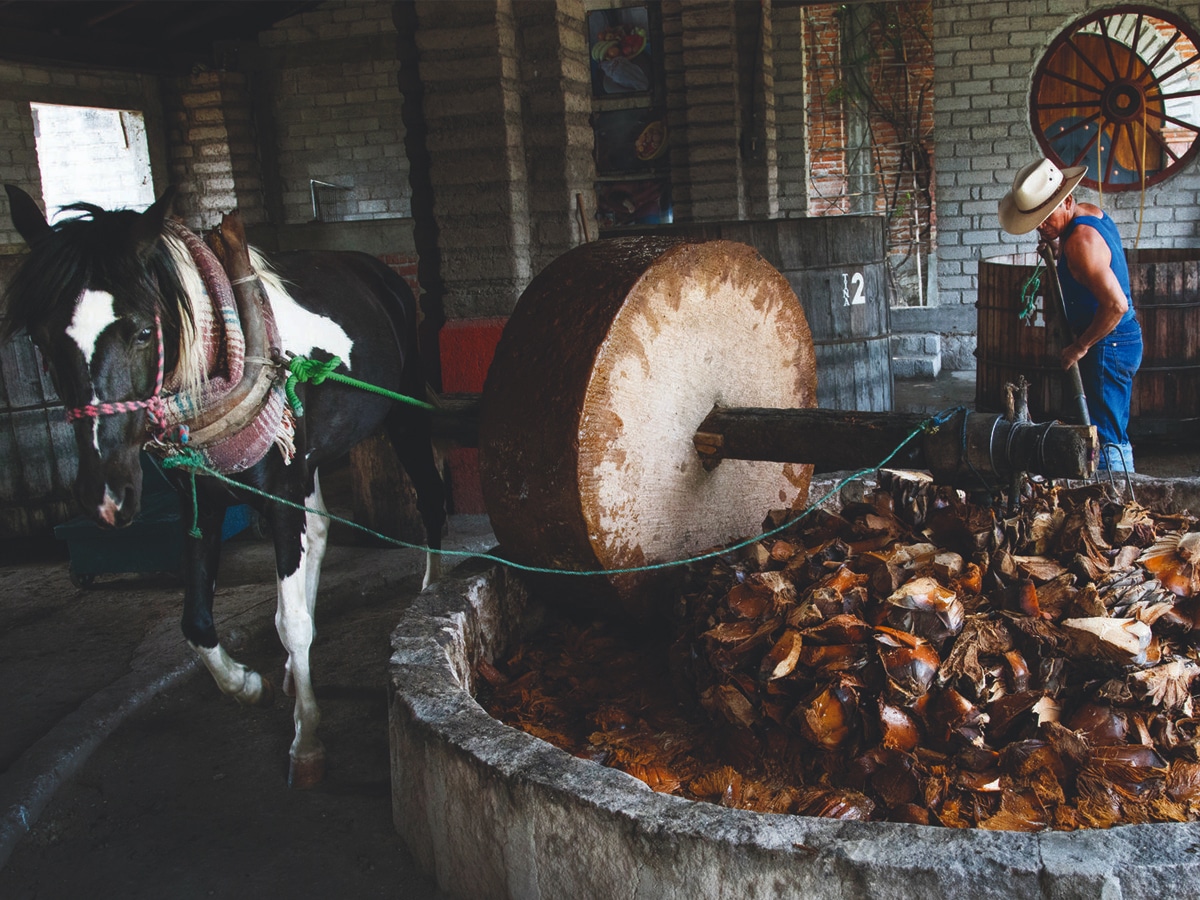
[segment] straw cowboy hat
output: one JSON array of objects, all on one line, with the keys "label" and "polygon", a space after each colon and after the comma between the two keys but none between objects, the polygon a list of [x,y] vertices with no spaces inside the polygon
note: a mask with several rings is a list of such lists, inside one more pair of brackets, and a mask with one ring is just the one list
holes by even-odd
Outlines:
[{"label": "straw cowboy hat", "polygon": [[1079,166],[1060,169],[1048,159],[1042,159],[1025,166],[1016,173],[1011,190],[998,203],[998,216],[1002,229],[1011,234],[1025,234],[1039,227],[1080,182],[1086,173],[1086,166]]}]

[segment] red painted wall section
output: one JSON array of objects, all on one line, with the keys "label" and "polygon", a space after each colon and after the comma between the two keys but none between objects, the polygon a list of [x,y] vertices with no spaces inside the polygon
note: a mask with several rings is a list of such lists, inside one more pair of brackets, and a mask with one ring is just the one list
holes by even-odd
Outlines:
[{"label": "red painted wall section", "polygon": [[[485,378],[506,320],[505,318],[479,318],[447,321],[439,332],[439,345],[442,369],[442,389],[444,393],[478,393],[482,391]],[[447,466],[451,483],[451,508],[454,513],[486,514],[479,479],[478,453],[477,449],[452,447],[447,451]]]}]

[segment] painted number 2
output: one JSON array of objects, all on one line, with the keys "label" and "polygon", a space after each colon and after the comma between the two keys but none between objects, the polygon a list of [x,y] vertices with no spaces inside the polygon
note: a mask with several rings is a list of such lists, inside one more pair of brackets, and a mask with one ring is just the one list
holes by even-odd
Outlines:
[{"label": "painted number 2", "polygon": [[843,272],[843,292],[844,306],[866,304],[866,299],[864,287],[865,281],[862,272],[856,272],[851,276]]}]

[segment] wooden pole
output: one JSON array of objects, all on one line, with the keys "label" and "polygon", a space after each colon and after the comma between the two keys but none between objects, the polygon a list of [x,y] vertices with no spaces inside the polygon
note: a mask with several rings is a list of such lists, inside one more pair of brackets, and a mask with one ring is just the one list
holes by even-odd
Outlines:
[{"label": "wooden pole", "polygon": [[[851,470],[876,465],[930,417],[923,414],[806,409],[717,408],[699,426],[693,443],[709,468],[728,458],[812,464],[816,472]],[[891,467],[929,469],[937,480],[946,483],[978,481],[979,476],[1002,478],[1024,470],[1049,477],[1082,478],[1091,476],[1097,438],[1094,427],[1012,422],[999,415],[961,411],[957,412],[934,430],[916,436],[888,463]]]},{"label": "wooden pole", "polygon": [[[700,423],[692,441],[706,468],[713,469],[723,458],[811,464],[816,472],[845,471],[876,465],[930,418],[927,414],[808,409],[716,408]],[[1093,427],[1050,423],[1010,422],[1001,415],[959,411],[933,431],[914,438],[889,463],[890,467],[929,469],[937,479],[950,483],[984,476],[998,478],[1025,471],[1049,477],[1086,478],[1093,473],[1096,439]],[[433,437],[463,446],[478,446],[479,395],[457,394],[440,397],[440,408],[433,413]]]},{"label": "wooden pole", "polygon": [[[1045,243],[1039,243],[1038,252],[1047,268],[1047,306],[1054,309],[1043,309],[1048,320],[1059,319],[1064,337],[1072,334],[1067,317],[1060,284],[1057,273],[1056,262],[1050,247]],[[1074,362],[1066,373],[1072,404],[1081,424],[1090,425],[1090,419],[1078,364]]]}]

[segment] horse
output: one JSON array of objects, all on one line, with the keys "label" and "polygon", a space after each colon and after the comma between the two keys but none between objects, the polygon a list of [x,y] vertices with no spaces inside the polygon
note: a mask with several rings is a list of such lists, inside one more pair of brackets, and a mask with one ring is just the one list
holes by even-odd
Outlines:
[{"label": "horse", "polygon": [[[293,390],[303,414],[287,402],[281,381],[288,359],[305,356],[365,382],[412,398],[427,396],[417,345],[416,300],[404,279],[366,253],[294,251],[267,256],[248,246],[231,251],[248,275],[215,283],[203,242],[170,215],[175,189],[170,187],[146,211],[108,210],[81,202],[65,209],[73,215],[51,226],[33,198],[15,186],[6,185],[12,222],[30,250],[5,291],[0,339],[26,331],[35,344],[72,421],[78,456],[75,496],[84,511],[104,529],[128,525],[140,510],[142,448],[170,453],[190,437],[225,467],[220,478],[194,466],[164,469],[180,496],[181,520],[195,525],[184,538],[182,633],[223,692],[248,705],[269,705],[274,691],[266,677],[233,659],[221,645],[212,615],[223,516],[228,505],[245,503],[258,512],[273,538],[277,584],[276,628],[287,654],[283,688],[295,701],[288,784],[299,789],[319,783],[324,773],[325,751],[317,735],[319,715],[310,672],[314,604],[329,530],[317,471],[383,428],[415,489],[428,544],[424,585],[436,580],[446,498],[435,459],[428,411],[341,383],[301,384]],[[248,395],[256,396],[254,416],[246,412]],[[222,333],[229,339],[224,346],[210,346]],[[235,242],[245,238],[235,217]],[[234,362],[240,362],[242,379],[233,378]]]}]

